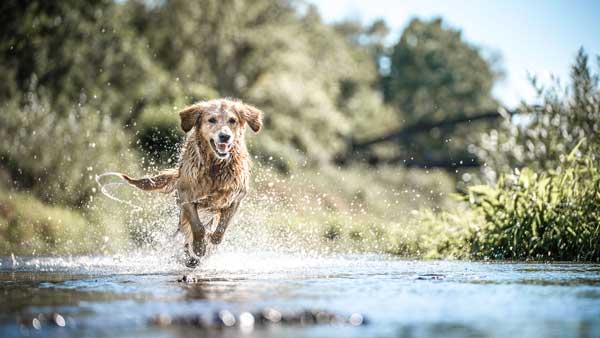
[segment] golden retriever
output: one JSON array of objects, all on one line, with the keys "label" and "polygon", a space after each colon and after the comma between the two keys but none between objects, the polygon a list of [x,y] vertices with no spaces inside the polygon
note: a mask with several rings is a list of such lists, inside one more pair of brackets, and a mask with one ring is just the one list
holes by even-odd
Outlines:
[{"label": "golden retriever", "polygon": [[253,106],[231,99],[216,99],[197,103],[185,108],[179,112],[181,127],[187,134],[176,168],[166,170],[153,177],[137,179],[121,174],[128,183],[143,190],[167,193],[175,191],[179,208],[179,228],[186,236],[185,250],[187,257],[185,265],[191,268],[198,266],[200,257],[205,255],[208,241],[216,245],[222,241],[225,232],[236,213],[249,188],[251,162],[244,139],[246,124],[256,133],[262,128],[262,112]]}]

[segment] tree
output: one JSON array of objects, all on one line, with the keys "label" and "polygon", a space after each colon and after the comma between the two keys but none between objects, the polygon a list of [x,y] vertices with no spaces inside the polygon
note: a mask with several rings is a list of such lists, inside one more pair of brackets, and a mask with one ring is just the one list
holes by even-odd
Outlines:
[{"label": "tree", "polygon": [[[213,96],[231,96],[250,101],[265,111],[265,129],[251,148],[266,160],[270,158],[283,170],[300,163],[319,164],[327,163],[335,152],[342,149],[346,136],[378,131],[372,124],[383,126],[383,123],[374,123],[385,109],[380,96],[374,87],[377,82],[376,66],[371,56],[362,46],[354,45],[335,29],[322,22],[316,7],[309,5],[302,12],[290,1],[261,0],[250,2],[231,0],[203,0],[199,2],[169,0],[154,4],[141,1],[126,2],[125,9],[131,26],[148,41],[156,61],[170,73],[185,94],[185,98],[170,105],[177,106]],[[162,109],[161,115],[172,115],[172,109]]]},{"label": "tree", "polygon": [[[479,49],[464,41],[460,31],[444,25],[440,18],[429,22],[414,19],[404,31],[398,43],[394,45],[390,56],[391,64],[390,75],[384,78],[384,94],[387,102],[393,105],[397,110],[399,118],[403,124],[434,123],[449,119],[475,115],[482,112],[498,109],[498,104],[492,96],[492,87],[499,74],[495,73],[490,62],[483,58]],[[475,133],[484,127],[467,126],[453,126],[449,128],[436,128],[427,133],[416,135],[407,142],[401,144],[407,157],[435,157],[464,153],[469,135]]]},{"label": "tree", "polygon": [[120,5],[111,0],[87,2],[69,0],[65,1],[29,1],[7,0],[0,5],[0,87],[0,98],[7,99],[20,93],[43,90],[57,113],[64,115],[76,104],[86,104],[127,122],[131,120],[131,116],[138,113],[145,98],[156,96],[161,90],[157,80],[162,74],[151,61],[145,49],[143,38],[135,37],[124,23],[120,14]]}]

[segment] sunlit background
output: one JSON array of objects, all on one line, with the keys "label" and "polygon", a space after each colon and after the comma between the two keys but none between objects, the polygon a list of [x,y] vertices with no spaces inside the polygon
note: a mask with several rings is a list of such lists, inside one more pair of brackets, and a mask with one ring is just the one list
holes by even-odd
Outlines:
[{"label": "sunlit background", "polygon": [[[259,107],[265,115],[263,132],[247,136],[254,162],[253,187],[238,224],[227,241],[248,247],[258,243],[245,241],[254,228],[263,228],[262,245],[287,247],[290,240],[300,249],[389,253],[418,257],[586,259],[598,260],[596,213],[588,210],[594,198],[599,131],[598,92],[598,4],[591,1],[468,2],[400,1],[212,1],[102,1],[90,5],[78,2],[4,1],[0,35],[0,89],[2,120],[0,127],[0,238],[0,252],[7,254],[107,253],[144,247],[160,247],[176,229],[176,208],[171,197],[140,193],[126,186],[98,185],[96,176],[111,170],[141,176],[176,166],[183,135],[177,112],[195,101],[232,96]],[[564,229],[557,238],[552,227]],[[576,208],[565,214],[564,205]]]},{"label": "sunlit background", "polygon": [[[600,1],[489,1],[111,0],[87,1],[5,0],[0,1],[0,337],[42,336],[81,337],[191,337],[493,337],[572,338],[600,336],[600,61]],[[104,173],[119,172],[141,178],[178,165],[180,147],[186,135],[180,128],[179,111],[192,103],[222,97],[238,98],[264,111],[264,125],[259,134],[245,133],[253,163],[251,189],[220,245],[211,246],[195,271],[183,266],[183,235],[177,231],[179,210],[174,195],[140,191]]]},{"label": "sunlit background", "polygon": [[316,5],[327,22],[334,22],[344,20],[355,20],[366,23],[383,17],[391,29],[387,41],[394,42],[413,17],[429,19],[440,17],[449,25],[461,30],[468,41],[480,47],[485,55],[498,57],[499,66],[504,70],[504,78],[495,85],[494,94],[506,107],[515,108],[521,101],[534,102],[537,98],[528,80],[529,76],[536,76],[549,83],[552,75],[564,80],[568,78],[571,62],[578,47],[585,46],[592,56],[600,54],[600,40],[596,34],[600,20],[600,3],[592,0],[562,1],[558,0],[510,1],[470,1],[460,0],[438,1],[433,0],[415,1],[394,1],[378,0],[368,1],[346,0],[309,1]]}]

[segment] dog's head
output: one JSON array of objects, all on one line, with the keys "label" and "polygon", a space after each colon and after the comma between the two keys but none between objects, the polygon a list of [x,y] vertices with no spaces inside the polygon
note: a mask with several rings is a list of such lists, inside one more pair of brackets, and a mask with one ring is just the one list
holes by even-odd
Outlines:
[{"label": "dog's head", "polygon": [[179,112],[181,120],[181,127],[186,133],[195,128],[195,136],[199,142],[205,142],[217,158],[224,160],[229,158],[231,151],[243,141],[244,133],[246,124],[255,132],[259,132],[262,126],[262,112],[256,108],[238,101],[226,99],[217,99],[198,103],[188,107]]}]

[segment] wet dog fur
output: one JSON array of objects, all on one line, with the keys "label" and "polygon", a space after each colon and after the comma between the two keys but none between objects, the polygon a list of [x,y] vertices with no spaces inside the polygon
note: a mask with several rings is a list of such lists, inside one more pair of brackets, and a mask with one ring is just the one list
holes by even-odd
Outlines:
[{"label": "wet dog fur", "polygon": [[138,179],[122,174],[123,179],[132,185],[146,191],[155,191],[165,193],[176,192],[179,209],[179,228],[186,237],[185,251],[189,256],[186,262],[187,267],[195,267],[206,252],[207,243],[219,244],[248,191],[250,178],[250,159],[244,139],[246,124],[256,133],[262,128],[262,112],[253,106],[231,99],[215,99],[194,104],[185,108],[179,112],[181,127],[187,134],[185,142],[181,150],[178,164],[175,168],[162,171],[157,176]]}]

